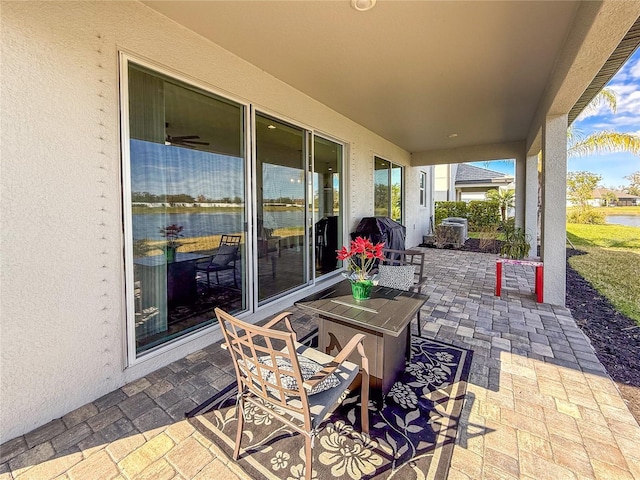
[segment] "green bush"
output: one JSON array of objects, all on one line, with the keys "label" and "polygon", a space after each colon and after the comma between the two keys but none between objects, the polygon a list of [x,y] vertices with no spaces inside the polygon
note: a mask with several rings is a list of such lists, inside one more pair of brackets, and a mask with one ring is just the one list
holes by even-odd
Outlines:
[{"label": "green bush", "polygon": [[435,203],[435,224],[436,226],[440,224],[444,218],[453,217],[458,217],[467,218],[467,202],[462,202],[439,201]]},{"label": "green bush", "polygon": [[529,253],[530,247],[530,237],[521,227],[515,227],[515,223],[511,224],[504,222],[503,225],[505,240],[500,250],[500,254],[505,257],[512,259],[522,259]]},{"label": "green bush", "polygon": [[584,224],[605,224],[605,217],[603,213],[592,208],[578,208],[570,210],[567,214],[567,223]]},{"label": "green bush", "polygon": [[499,203],[494,201],[475,200],[469,202],[467,207],[469,212],[467,216],[469,223],[469,229],[472,231],[478,231],[485,227],[500,224],[500,208]]}]

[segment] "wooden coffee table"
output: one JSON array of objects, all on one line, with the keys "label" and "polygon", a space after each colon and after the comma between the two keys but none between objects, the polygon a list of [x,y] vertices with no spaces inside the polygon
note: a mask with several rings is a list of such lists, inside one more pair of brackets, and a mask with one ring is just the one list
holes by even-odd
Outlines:
[{"label": "wooden coffee table", "polygon": [[[329,288],[298,301],[296,305],[319,315],[319,348],[329,353],[335,348],[341,349],[355,333],[365,333],[364,348],[369,362],[372,388],[380,390],[383,396],[389,391],[398,377],[405,367],[405,360],[410,355],[410,322],[427,299],[426,295],[378,286],[373,287],[371,299],[358,301],[352,297],[350,283],[346,280]],[[350,357],[350,361],[361,364],[357,352]]]}]

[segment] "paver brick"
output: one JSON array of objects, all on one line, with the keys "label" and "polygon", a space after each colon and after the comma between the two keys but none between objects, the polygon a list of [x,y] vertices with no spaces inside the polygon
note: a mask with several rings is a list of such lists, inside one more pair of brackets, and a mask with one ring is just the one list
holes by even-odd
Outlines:
[{"label": "paver brick", "polygon": [[30,448],[43,443],[51,439],[65,431],[66,427],[64,423],[61,419],[56,419],[28,433],[24,437],[29,448]]},{"label": "paver brick", "polygon": [[39,464],[48,460],[54,456],[55,452],[50,442],[44,442],[18,455],[9,461],[9,466],[14,476],[19,476],[27,470],[35,465]]},{"label": "paver brick", "polygon": [[511,410],[506,409],[502,409],[501,414],[502,422],[509,425],[517,430],[523,430],[543,438],[548,438],[548,433],[545,424],[535,419]]},{"label": "paver brick", "polygon": [[169,480],[175,478],[176,472],[166,459],[161,458],[150,465],[134,477],[135,480]]},{"label": "paver brick", "polygon": [[68,452],[46,461],[37,464],[22,474],[15,477],[16,480],[50,480],[64,474],[69,469],[83,460],[82,452],[75,450],[77,451]]},{"label": "paver brick", "polygon": [[178,443],[185,439],[194,433],[195,429],[187,420],[181,420],[183,421],[176,422],[172,424],[166,429],[166,433],[174,440],[174,442]]},{"label": "paver brick", "polygon": [[72,480],[80,480],[93,479],[110,480],[116,478],[119,474],[118,467],[104,450],[101,450],[88,458],[77,464],[68,471],[69,478]]},{"label": "paver brick", "polygon": [[547,428],[554,434],[561,436],[567,439],[578,443],[582,441],[581,433],[577,425],[576,419],[568,415],[561,413],[554,409],[549,409],[545,408],[545,416]]},{"label": "paver brick", "polygon": [[138,430],[142,433],[147,440],[160,433],[169,425],[174,422],[163,410],[158,407],[155,407],[133,420],[133,423]]},{"label": "paver brick", "polygon": [[118,462],[118,466],[125,475],[130,477],[138,474],[159,459],[173,448],[174,442],[164,432],[145,442],[138,448]]},{"label": "paver brick", "polygon": [[515,429],[505,424],[492,422],[486,422],[485,445],[486,449],[492,449],[517,459],[518,455],[517,442],[517,434]]},{"label": "paver brick", "polygon": [[187,478],[192,478],[209,463],[214,459],[214,456],[202,445],[191,436],[174,448],[167,454],[166,458],[180,474]]},{"label": "paver brick", "polygon": [[62,433],[51,440],[52,445],[56,451],[59,453],[68,449],[71,447],[76,445],[85,438],[92,434],[92,431],[86,423],[80,423]]},{"label": "paver brick", "polygon": [[551,434],[550,439],[554,459],[556,463],[569,469],[576,474],[586,476],[595,476],[587,452],[582,444],[568,439],[559,435]]},{"label": "paver brick", "polygon": [[457,445],[454,448],[454,453],[451,462],[451,466],[456,468],[470,477],[474,479],[481,477],[483,460],[481,456]]},{"label": "paver brick", "polygon": [[517,478],[519,475],[519,465],[517,460],[513,457],[491,448],[486,448],[483,455],[484,467],[483,474],[486,478],[487,468],[491,466],[492,473],[491,474],[493,478],[500,478],[498,475],[499,471],[505,472],[509,477]]},{"label": "paver brick", "polygon": [[85,421],[89,418],[92,417],[98,413],[98,409],[93,403],[89,403],[63,416],[62,419],[65,424],[67,428],[71,428]]},{"label": "paver brick", "polygon": [[601,461],[597,459],[592,458],[591,461],[595,476],[596,479],[601,480],[633,480],[634,478],[628,470],[619,467],[606,462]]},{"label": "paver brick", "polygon": [[110,455],[114,461],[119,462],[132,452],[141,446],[145,443],[145,437],[141,434],[136,434],[134,435],[129,435],[112,442],[107,446],[106,450]]},{"label": "paver brick", "polygon": [[18,455],[24,452],[28,449],[28,446],[24,437],[25,436],[21,436],[0,445],[0,464],[3,464]]},{"label": "paver brick", "polygon": [[130,397],[138,393],[143,391],[151,385],[151,382],[147,378],[143,377],[128,384],[120,388],[126,395]]},{"label": "paver brick", "polygon": [[582,417],[578,406],[570,402],[566,401],[556,398],[555,401],[558,412],[571,416],[577,419],[581,419]]},{"label": "paver brick", "polygon": [[520,452],[520,470],[522,474],[527,475],[538,480],[574,480],[578,477],[569,469],[533,454],[532,452]]},{"label": "paver brick", "polygon": [[139,392],[119,403],[118,406],[127,417],[132,420],[154,408],[155,404],[144,392]]},{"label": "paver brick", "polygon": [[627,471],[628,467],[626,461],[616,442],[606,442],[583,436],[583,442],[586,450],[590,457],[592,464],[595,459],[618,467]]},{"label": "paver brick", "polygon": [[519,452],[528,451],[540,457],[550,460],[553,458],[553,454],[550,442],[543,438],[537,436],[525,430],[519,430],[517,433]]},{"label": "paver brick", "polygon": [[538,386],[541,394],[551,397],[557,398],[565,401],[568,399],[567,394],[562,383],[559,381],[543,376],[539,378]]},{"label": "paver brick", "polygon": [[102,429],[114,423],[124,416],[122,412],[117,406],[113,406],[88,419],[87,422],[94,432],[100,431]]}]

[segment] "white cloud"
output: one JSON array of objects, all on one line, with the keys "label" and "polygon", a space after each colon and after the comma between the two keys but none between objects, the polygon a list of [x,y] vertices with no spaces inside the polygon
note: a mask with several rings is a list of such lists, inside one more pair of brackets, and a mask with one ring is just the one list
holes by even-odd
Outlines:
[{"label": "white cloud", "polygon": [[640,79],[640,59],[633,64],[630,65],[629,70],[629,75],[634,78],[639,79]]}]

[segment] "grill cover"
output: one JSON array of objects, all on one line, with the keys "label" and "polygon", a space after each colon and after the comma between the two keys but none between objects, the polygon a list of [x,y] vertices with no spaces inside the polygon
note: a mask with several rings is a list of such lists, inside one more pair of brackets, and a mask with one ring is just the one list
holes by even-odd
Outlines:
[{"label": "grill cover", "polygon": [[400,250],[405,250],[406,227],[388,217],[364,217],[359,223],[355,232],[351,233],[352,240],[359,236],[370,239],[375,244],[379,242],[385,242],[385,248]]}]

